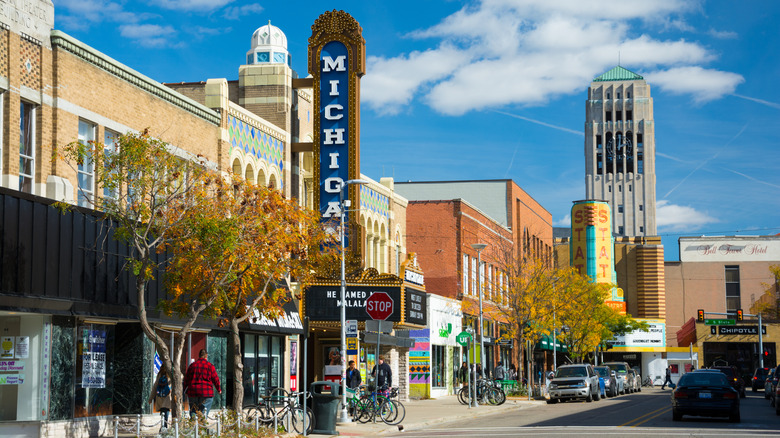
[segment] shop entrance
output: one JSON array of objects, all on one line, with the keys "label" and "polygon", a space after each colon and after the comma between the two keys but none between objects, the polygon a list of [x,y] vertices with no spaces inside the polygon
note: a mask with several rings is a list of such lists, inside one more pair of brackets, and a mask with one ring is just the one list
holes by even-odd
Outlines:
[{"label": "shop entrance", "polygon": [[772,367],[777,365],[776,352],[776,347],[774,342],[767,342],[763,343],[763,351],[759,352],[758,343],[740,342],[704,342],[704,361],[702,365],[706,367],[710,367],[718,365],[731,365],[736,366],[741,376],[750,378],[755,370],[759,365],[759,354],[763,355],[764,367]]}]

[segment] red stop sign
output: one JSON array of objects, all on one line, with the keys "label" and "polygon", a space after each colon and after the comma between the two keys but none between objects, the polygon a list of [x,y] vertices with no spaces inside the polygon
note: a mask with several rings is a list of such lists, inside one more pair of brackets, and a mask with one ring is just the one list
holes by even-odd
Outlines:
[{"label": "red stop sign", "polygon": [[393,299],[385,292],[379,291],[373,293],[366,301],[366,311],[371,318],[375,320],[385,320],[392,314],[394,305]]}]

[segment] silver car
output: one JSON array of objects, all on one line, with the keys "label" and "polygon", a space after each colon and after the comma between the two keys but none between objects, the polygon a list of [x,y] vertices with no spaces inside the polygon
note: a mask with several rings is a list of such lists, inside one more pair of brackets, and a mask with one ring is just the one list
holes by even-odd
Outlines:
[{"label": "silver car", "polygon": [[599,378],[591,364],[574,364],[559,367],[549,385],[549,394],[550,398],[546,403],[551,404],[557,403],[560,400],[566,400],[583,399],[588,402],[600,399]]},{"label": "silver car", "polygon": [[632,392],[633,386],[632,387],[633,382],[629,380],[628,370],[632,368],[625,362],[607,362],[602,365],[608,366],[614,371],[616,372],[616,376],[618,381],[618,386],[620,389],[620,393],[623,394]]}]

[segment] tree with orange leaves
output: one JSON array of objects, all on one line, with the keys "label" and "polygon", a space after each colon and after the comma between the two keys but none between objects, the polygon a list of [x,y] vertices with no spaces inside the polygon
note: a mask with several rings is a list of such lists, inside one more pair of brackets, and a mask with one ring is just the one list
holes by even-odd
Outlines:
[{"label": "tree with orange leaves", "polygon": [[175,298],[165,304],[167,311],[187,316],[191,309],[193,296],[199,302],[213,301],[203,314],[221,319],[220,324],[229,326],[233,353],[233,407],[240,412],[243,401],[243,364],[239,331],[239,325],[251,318],[267,317],[272,318],[280,315],[292,281],[304,287],[313,277],[314,269],[324,258],[333,257],[333,252],[327,250],[332,237],[326,234],[316,213],[301,207],[277,190],[250,184],[241,180],[227,181],[220,179],[213,179],[196,191],[195,196],[210,199],[211,203],[201,204],[189,210],[185,221],[180,222],[171,232],[177,238],[169,249],[174,254],[167,269],[167,283]]},{"label": "tree with orange leaves", "polygon": [[[195,156],[154,138],[146,131],[138,134],[130,133],[119,137],[114,145],[105,145],[99,142],[73,142],[58,149],[55,156],[80,175],[85,169],[94,170],[94,184],[79,185],[79,199],[105,214],[107,228],[112,228],[115,239],[127,244],[133,250],[125,265],[133,275],[139,321],[144,334],[153,341],[162,361],[172,374],[173,417],[179,417],[182,407],[182,371],[180,366],[182,353],[187,335],[198,316],[213,303],[216,298],[192,300],[184,318],[184,323],[175,334],[173,348],[169,348],[167,341],[159,335],[148,319],[146,298],[148,281],[155,279],[155,273],[160,267],[155,262],[155,254],[172,245],[181,237],[173,234],[173,230],[184,225],[188,220],[188,214],[200,204],[210,201],[193,195],[205,181],[213,177],[213,167],[202,157]],[[66,209],[71,206],[59,202],[61,208]]]}]

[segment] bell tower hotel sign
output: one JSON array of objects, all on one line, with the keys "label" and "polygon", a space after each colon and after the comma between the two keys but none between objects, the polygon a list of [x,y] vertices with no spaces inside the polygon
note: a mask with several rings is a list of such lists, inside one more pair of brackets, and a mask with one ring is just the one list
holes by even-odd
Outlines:
[{"label": "bell tower hotel sign", "polygon": [[[339,198],[343,181],[360,178],[359,159],[359,125],[360,79],[365,74],[365,41],[362,36],[362,29],[356,20],[346,12],[333,10],[324,13],[315,20],[309,40],[308,59],[309,73],[313,76],[314,104],[320,115],[314,118],[314,137],[313,146],[315,161],[314,177],[320,187],[315,192],[315,204],[319,207],[322,222],[338,220],[340,212]],[[350,185],[344,199],[350,199],[353,208],[359,205],[360,185]],[[361,255],[360,238],[348,240],[347,245],[355,256]],[[345,217],[350,230],[357,230],[357,214],[355,218]]]},{"label": "bell tower hotel sign", "polygon": [[776,262],[780,261],[780,236],[716,236],[710,237],[705,236],[701,237],[683,237],[679,238],[680,260],[690,262],[726,262],[753,261]]},{"label": "bell tower hotel sign", "polygon": [[11,32],[18,34],[24,34],[38,41],[46,47],[50,48],[50,37],[51,31],[54,25],[54,7],[52,1],[48,0],[0,0],[0,22],[8,26]]}]

